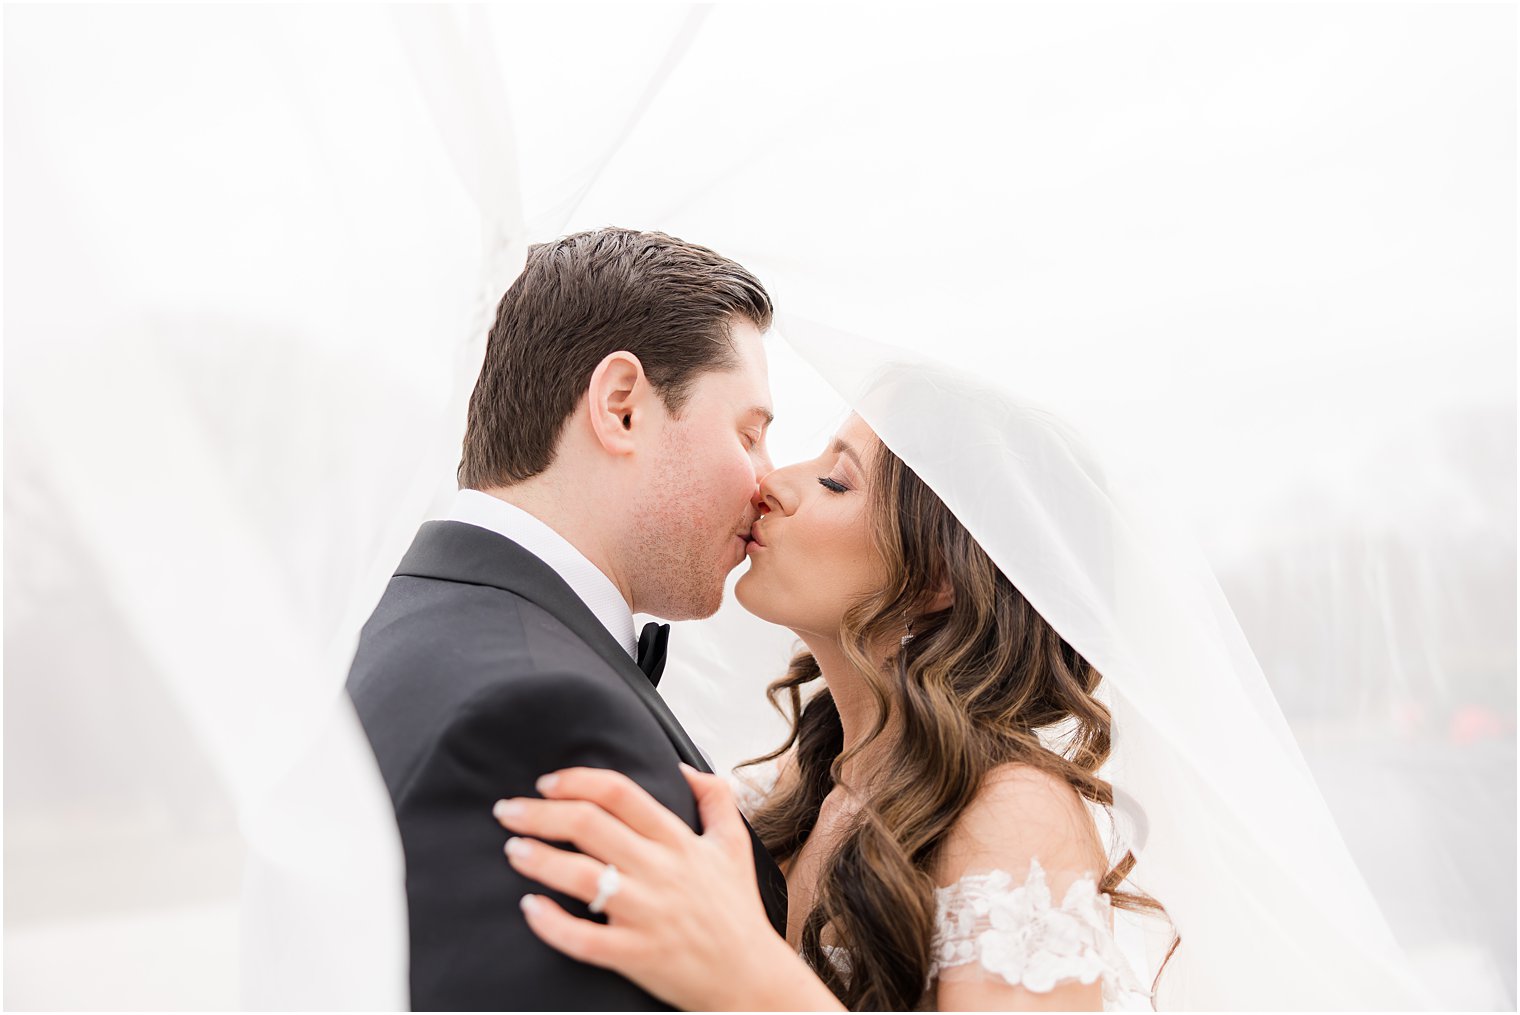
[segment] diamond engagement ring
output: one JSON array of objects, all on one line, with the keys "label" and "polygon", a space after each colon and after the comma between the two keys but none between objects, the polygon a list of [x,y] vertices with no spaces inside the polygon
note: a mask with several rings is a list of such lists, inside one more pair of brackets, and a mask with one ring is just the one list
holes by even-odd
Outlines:
[{"label": "diamond engagement ring", "polygon": [[594,914],[601,914],[609,900],[616,894],[620,887],[620,875],[616,867],[608,863],[603,869],[597,880],[597,894],[588,907],[590,912]]}]

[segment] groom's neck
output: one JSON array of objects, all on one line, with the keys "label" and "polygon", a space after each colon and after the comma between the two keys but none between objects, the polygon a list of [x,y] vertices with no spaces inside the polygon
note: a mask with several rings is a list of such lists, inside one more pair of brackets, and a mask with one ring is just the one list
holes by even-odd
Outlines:
[{"label": "groom's neck", "polygon": [[632,589],[624,579],[616,554],[617,540],[605,528],[603,515],[584,515],[581,509],[588,505],[588,499],[562,487],[551,474],[546,474],[510,487],[492,487],[481,491],[525,511],[555,531],[612,581],[626,602],[633,609]]}]

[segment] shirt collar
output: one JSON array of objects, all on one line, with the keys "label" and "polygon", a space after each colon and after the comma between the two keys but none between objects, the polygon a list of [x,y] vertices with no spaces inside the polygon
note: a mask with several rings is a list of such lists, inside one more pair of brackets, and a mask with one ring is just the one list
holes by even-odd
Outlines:
[{"label": "shirt collar", "polygon": [[448,518],[487,529],[514,541],[553,569],[585,604],[629,655],[636,658],[637,646],[632,613],[626,601],[610,578],[572,544],[547,524],[523,509],[484,492],[471,489],[457,491]]}]

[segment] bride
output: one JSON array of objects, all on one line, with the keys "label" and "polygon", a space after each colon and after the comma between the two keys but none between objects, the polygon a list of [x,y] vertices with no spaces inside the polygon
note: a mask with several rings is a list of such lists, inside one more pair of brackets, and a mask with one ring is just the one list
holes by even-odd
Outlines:
[{"label": "bride", "polygon": [[[757,892],[747,836],[723,779],[690,771],[707,833],[699,838],[622,774],[589,769],[566,770],[543,789],[550,802],[521,800],[520,817],[508,818],[510,862],[526,876],[588,903],[596,897],[603,863],[531,840],[566,840],[616,866],[623,884],[605,904],[608,928],[572,917],[546,896],[527,899],[528,923],[545,941],[577,958],[612,968],[684,1009],[1096,1009],[1141,986],[1114,942],[1110,904],[1159,912],[1155,899],[1119,888],[1135,859],[1108,860],[1086,803],[1111,805],[1113,791],[1097,773],[1110,753],[1110,713],[1092,694],[1102,677],[1037,614],[933,492],[855,416],[819,458],[776,470],[763,479],[750,568],[735,593],[747,611],[793,630],[807,647],[770,691],[791,701],[792,735],[770,758],[773,785],[752,800],[749,819],[786,874],[790,913],[784,946],[768,923]],[[1062,746],[1045,746],[1040,735],[1058,730]],[[575,799],[601,804],[595,811],[560,802]]]},{"label": "bride", "polygon": [[523,875],[605,917],[605,923],[573,917],[546,893],[522,898],[530,928],[571,958],[615,970],[676,1007],[695,1009],[1403,1009],[1427,1006],[1339,834],[1235,620],[1200,556],[1100,469],[1083,442],[1051,416],[960,372],[793,319],[782,331],[856,411],[818,458],[776,470],[760,482],[750,568],[735,589],[745,609],[794,631],[806,646],[769,693],[789,706],[792,734],[751,772],[743,806],[786,877],[790,911],[784,939],[768,925],[757,892],[747,831],[725,780],[687,770],[705,830],[699,836],[619,773],[582,768],[545,774],[536,797],[497,802],[509,862]]}]

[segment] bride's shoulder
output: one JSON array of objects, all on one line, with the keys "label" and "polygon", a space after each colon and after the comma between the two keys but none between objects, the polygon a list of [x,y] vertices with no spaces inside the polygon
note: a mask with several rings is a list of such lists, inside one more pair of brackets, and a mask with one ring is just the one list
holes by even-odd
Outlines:
[{"label": "bride's shoulder", "polygon": [[1084,1009],[1130,1007],[1144,990],[1113,936],[1112,898],[1101,890],[1106,856],[1090,806],[1062,775],[1025,764],[1009,764],[991,771],[946,837],[937,859],[931,976],[936,982],[936,1004],[943,1010]]},{"label": "bride's shoulder", "polygon": [[989,770],[971,804],[958,817],[939,852],[937,879],[941,884],[951,883],[967,871],[993,869],[1023,872],[1036,860],[1048,870],[1095,870],[1104,864],[1104,851],[1090,807],[1065,777],[1026,763],[1013,762]]}]

